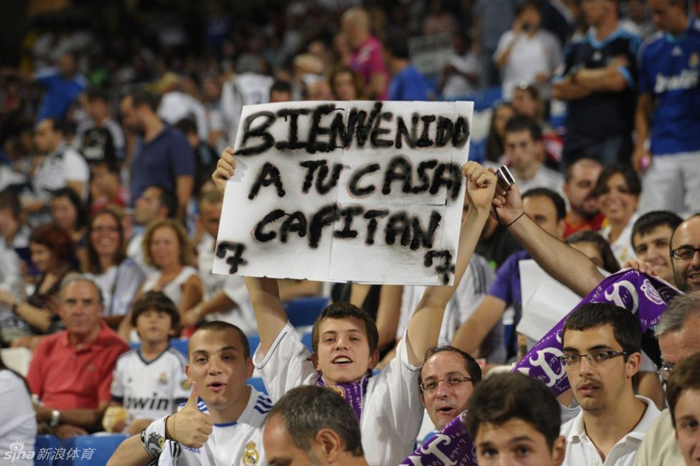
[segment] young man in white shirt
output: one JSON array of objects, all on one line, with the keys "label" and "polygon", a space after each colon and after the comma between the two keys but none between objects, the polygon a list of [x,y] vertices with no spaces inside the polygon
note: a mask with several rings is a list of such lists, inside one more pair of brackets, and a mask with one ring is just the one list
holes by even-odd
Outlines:
[{"label": "young man in white shirt", "polygon": [[565,367],[575,398],[583,411],[573,419],[561,426],[561,435],[567,439],[565,466],[600,465],[633,466],[638,449],[644,436],[660,413],[651,400],[634,394],[632,377],[638,372],[641,360],[641,348],[642,332],[637,318],[629,311],[610,304],[594,303],[581,306],[567,318],[562,335],[564,354],[560,358]]},{"label": "young man in white shirt", "polygon": [[[422,421],[422,409],[418,384],[418,374],[426,351],[437,343],[445,308],[466,269],[489,213],[490,205],[485,202],[493,198],[496,180],[495,175],[474,162],[468,162],[463,169],[468,181],[470,209],[461,231],[453,286],[432,287],[427,290],[413,315],[404,337],[398,344],[396,358],[377,376],[370,376],[380,357],[377,349],[378,335],[376,325],[369,315],[348,303],[336,303],[325,309],[316,321],[312,334],[314,353],[310,353],[299,340],[293,327],[288,320],[280,299],[277,281],[273,279],[249,277],[245,279],[257,318],[261,342],[254,357],[255,366],[261,373],[272,399],[279,399],[290,389],[303,385],[330,386],[343,394],[358,416],[363,434],[363,445],[368,462],[374,465],[396,465],[413,451],[414,442]],[[224,152],[213,177],[220,191],[234,174],[235,162],[232,149]]]},{"label": "young man in white shirt", "polygon": [[238,328],[228,323],[216,321],[203,324],[189,340],[189,363],[185,370],[192,387],[192,392],[186,404],[176,414],[154,421],[139,435],[133,436],[122,443],[110,460],[109,465],[120,466],[169,465],[192,466],[260,466],[265,464],[261,438],[262,422],[273,405],[270,399],[245,383],[251,377],[253,370],[247,338]]}]

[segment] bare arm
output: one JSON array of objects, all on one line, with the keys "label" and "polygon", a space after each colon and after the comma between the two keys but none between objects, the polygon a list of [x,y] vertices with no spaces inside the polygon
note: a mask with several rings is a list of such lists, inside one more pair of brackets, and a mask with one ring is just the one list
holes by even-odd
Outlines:
[{"label": "bare arm", "polygon": [[470,208],[461,230],[455,269],[454,284],[450,286],[438,286],[428,287],[410,321],[407,330],[407,339],[408,363],[415,366],[422,364],[426,351],[437,343],[445,309],[465,273],[484,226],[489,216],[489,203],[494,194],[496,182],[496,176],[475,162],[468,162],[463,169],[465,174],[468,178],[468,193],[470,200]]},{"label": "bare arm", "polygon": [[30,325],[43,333],[47,332],[51,324],[51,320],[52,316],[51,312],[45,309],[35,307],[25,302],[17,304],[17,315]]},{"label": "bare arm", "polygon": [[176,177],[176,194],[178,202],[178,219],[184,220],[186,216],[187,207],[192,194],[194,183],[194,177],[189,175],[184,175]]},{"label": "bare arm", "polygon": [[370,78],[370,82],[367,88],[367,92],[369,97],[373,99],[379,98],[384,92],[386,88],[387,84],[387,76],[383,73],[373,73]]},{"label": "bare arm", "polygon": [[316,296],[320,294],[321,283],[316,281],[306,280],[302,280],[297,282],[280,288],[280,297],[282,301],[288,301],[295,298]]},{"label": "bare arm", "polygon": [[278,284],[276,279],[265,278],[245,277],[244,280],[250,296],[253,308],[255,312],[260,338],[260,349],[265,356],[277,337],[286,325],[288,319],[279,296]]},{"label": "bare arm", "polygon": [[203,289],[201,279],[196,275],[192,275],[182,286],[182,296],[179,308],[181,314],[184,314],[185,312],[201,302],[203,295]]},{"label": "bare arm", "polygon": [[619,70],[617,65],[613,65],[603,68],[591,69],[587,68],[581,69],[576,75],[575,83],[580,85],[594,92],[620,92],[624,90],[628,84],[624,76]]},{"label": "bare arm", "polygon": [[568,77],[566,79],[556,82],[552,86],[552,95],[555,99],[565,101],[571,101],[586,97],[593,92],[589,89],[584,87],[579,84],[573,83]]},{"label": "bare arm", "polygon": [[397,285],[383,285],[380,294],[380,300],[376,320],[379,337],[378,350],[383,350],[396,340],[396,334],[401,306],[401,299],[403,291],[403,286]]},{"label": "bare arm", "polygon": [[106,466],[147,466],[152,460],[152,458],[145,448],[140,439],[140,435],[135,435],[122,442],[109,460]]},{"label": "bare arm", "polygon": [[493,327],[501,320],[507,304],[502,300],[494,296],[486,295],[477,310],[459,327],[453,338],[452,345],[462,350],[471,355],[477,354],[484,340]]},{"label": "bare arm", "polygon": [[[81,427],[89,431],[95,432],[102,429],[101,423],[104,413],[111,403],[110,401],[105,401],[100,403],[97,409],[84,409],[60,410],[60,424],[69,424]],[[51,418],[52,409],[35,405],[36,417],[38,423],[48,422]]]},{"label": "bare arm", "polygon": [[533,258],[547,273],[579,295],[584,296],[590,292],[604,277],[598,270],[594,263],[582,253],[544,231],[539,225],[523,212],[520,191],[514,184],[505,196],[500,188],[493,202],[502,223],[512,225],[508,228],[511,233]]},{"label": "bare arm", "polygon": [[652,110],[652,106],[653,100],[651,94],[640,94],[638,100],[635,112],[635,118],[634,122],[635,126],[636,138],[634,153],[632,159],[632,163],[634,167],[638,172],[642,172],[641,161],[642,157],[646,154],[650,155],[645,148],[645,143],[650,134],[650,121]]}]

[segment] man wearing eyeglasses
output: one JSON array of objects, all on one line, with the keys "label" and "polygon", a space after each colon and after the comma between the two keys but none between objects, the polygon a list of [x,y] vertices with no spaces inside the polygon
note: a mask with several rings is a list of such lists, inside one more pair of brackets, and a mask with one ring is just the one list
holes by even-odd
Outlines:
[{"label": "man wearing eyeglasses", "polygon": [[[662,354],[663,364],[659,372],[666,381],[676,365],[700,350],[700,293],[695,293],[675,298],[662,316],[656,328],[656,334]],[[642,444],[635,464],[639,466],[673,466],[683,464],[683,457],[677,444],[669,410],[664,410],[649,431]]]},{"label": "man wearing eyeglasses", "polygon": [[581,306],[567,318],[562,335],[563,353],[560,359],[564,366],[575,397],[583,411],[573,419],[561,426],[561,434],[567,441],[564,466],[599,465],[632,466],[638,449],[644,436],[660,413],[651,400],[634,394],[632,378],[640,369],[642,332],[637,317],[627,310],[609,304],[593,303]]},{"label": "man wearing eyeglasses", "polygon": [[678,288],[687,293],[695,293],[700,292],[700,214],[696,214],[684,222],[674,231],[671,242],[671,255],[675,282]]},{"label": "man wearing eyeglasses", "polygon": [[481,370],[477,362],[471,356],[459,349],[451,346],[431,347],[426,353],[426,358],[419,376],[421,395],[421,401],[436,429],[441,430],[455,418],[466,409],[467,402],[482,377]]}]

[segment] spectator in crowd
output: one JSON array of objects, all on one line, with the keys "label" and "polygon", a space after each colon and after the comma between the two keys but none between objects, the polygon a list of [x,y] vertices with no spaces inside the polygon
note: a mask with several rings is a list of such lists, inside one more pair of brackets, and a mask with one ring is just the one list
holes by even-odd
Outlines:
[{"label": "spectator in crowd", "polygon": [[44,88],[45,92],[39,109],[37,114],[36,121],[40,122],[46,119],[62,119],[66,117],[71,106],[85,90],[88,84],[84,77],[77,72],[76,56],[72,52],[67,52],[62,55],[59,60],[57,69],[52,69],[37,73],[34,78],[38,84]]},{"label": "spectator in crowd", "polygon": [[494,107],[486,141],[486,152],[485,157],[487,165],[491,165],[497,167],[505,153],[505,128],[507,123],[515,114],[513,107],[507,103],[501,103]]},{"label": "spectator in crowd", "polygon": [[543,152],[542,162],[548,167],[557,170],[561,159],[561,153],[563,145],[563,140],[559,134],[553,130],[549,124],[545,119],[545,105],[542,99],[540,91],[536,85],[532,84],[520,83],[513,91],[513,98],[512,103],[516,114],[526,116],[534,120],[542,129]]},{"label": "spectator in crowd", "polygon": [[477,89],[479,78],[479,64],[478,57],[472,46],[472,39],[468,33],[464,31],[458,31],[452,34],[452,44],[453,50],[448,61],[443,67],[439,89],[445,99],[452,99],[465,96],[467,94]]},{"label": "spectator in crowd", "polygon": [[35,145],[39,153],[45,156],[36,169],[32,180],[33,196],[28,198],[24,198],[22,203],[23,210],[28,214],[36,214],[32,217],[36,224],[48,219],[45,213],[48,208],[53,191],[65,187],[72,189],[83,200],[87,199],[89,175],[89,168],[83,157],[67,145],[65,138],[66,134],[65,122],[48,118],[41,121],[35,130]]},{"label": "spectator in crowd", "polygon": [[620,271],[620,266],[612,251],[608,242],[599,234],[590,230],[582,230],[566,238],[566,243],[570,245],[575,249],[579,250],[599,268],[611,274]]},{"label": "spectator in crowd", "polygon": [[0,192],[0,236],[7,246],[15,249],[28,247],[31,230],[22,220],[23,209],[22,209],[19,198],[16,194],[9,190]]},{"label": "spectator in crowd", "polygon": [[[663,364],[659,372],[666,381],[673,375],[679,366],[693,355],[700,351],[700,295],[696,294],[680,296],[673,300],[661,317],[655,330],[662,356]],[[677,443],[670,409],[665,409],[661,414],[642,442],[637,457],[636,466],[674,465],[683,463],[683,454]],[[667,397],[670,398],[670,391],[667,387]],[[697,361],[692,364],[697,368]]]},{"label": "spectator in crowd", "polygon": [[667,395],[673,426],[675,430],[675,436],[686,466],[691,466],[700,460],[700,440],[698,439],[697,426],[700,419],[700,353],[695,353],[677,366],[669,378]]},{"label": "spectator in crowd", "polygon": [[121,215],[113,209],[107,208],[91,218],[88,229],[88,239],[82,267],[83,271],[89,275],[100,289],[103,297],[104,305],[103,317],[106,323],[113,329],[117,329],[122,320],[130,310],[135,296],[143,283],[145,275],[138,265],[126,255],[126,241],[123,228]]},{"label": "spectator in crowd", "polygon": [[639,217],[632,228],[632,238],[631,245],[638,259],[650,265],[656,276],[670,283],[674,283],[670,244],[673,232],[683,221],[678,215],[667,211],[653,211]]},{"label": "spectator in crowd", "polygon": [[[275,81],[270,88],[270,103],[287,102],[292,100],[292,91],[291,87],[288,82],[280,81]],[[231,141],[231,143],[235,143],[235,141]],[[221,150],[225,149],[224,146]]]},{"label": "spectator in crowd", "polygon": [[[515,325],[519,322],[522,312],[522,297],[519,261],[532,258],[526,251],[519,251],[511,255],[498,269],[495,280],[490,287],[487,295],[479,306],[469,318],[464,322],[454,336],[453,345],[469,354],[478,354],[478,350],[484,340],[491,330],[502,321],[502,316],[508,307],[513,306],[515,314]],[[565,204],[562,198],[555,192],[545,188],[540,188],[527,191],[523,197],[524,211],[552,237],[562,239],[564,227]],[[509,356],[515,354],[516,344],[515,337],[505,343]]]},{"label": "spectator in crowd", "polygon": [[184,83],[187,78],[178,76],[173,73],[166,73],[157,84],[161,95],[160,103],[158,109],[158,116],[164,121],[171,125],[174,125],[183,119],[190,118],[193,122],[195,127],[195,131],[200,140],[207,141],[209,136],[209,128],[205,108],[201,101],[186,92]]},{"label": "spectator in crowd", "polygon": [[213,147],[218,151],[222,150],[226,147],[227,137],[227,133],[224,128],[223,116],[221,108],[221,102],[222,82],[218,74],[212,73],[202,76],[202,102],[205,108],[206,113],[207,123],[209,130],[208,144]]},{"label": "spectator in crowd", "polygon": [[218,159],[218,155],[210,145],[204,140],[200,139],[195,122],[191,118],[186,118],[176,122],[175,127],[184,134],[194,154],[195,160],[195,175],[193,191],[194,197],[198,196],[200,191],[205,183],[210,180],[213,173],[216,167],[216,163]]},{"label": "spectator in crowd", "polygon": [[347,101],[364,99],[364,87],[362,77],[353,69],[348,66],[342,65],[333,68],[330,73],[329,80],[334,99]]},{"label": "spectator in crowd", "polygon": [[84,205],[79,196],[71,188],[62,188],[54,191],[51,201],[51,213],[52,221],[59,227],[65,230],[71,237],[78,248],[83,248],[84,246],[87,227],[87,213]]},{"label": "spectator in crowd", "polygon": [[599,231],[606,217],[599,211],[597,199],[592,193],[603,168],[595,159],[580,158],[566,169],[563,191],[569,206],[565,220],[566,227],[564,237],[567,238],[574,233],[587,230]]},{"label": "spectator in crowd", "polygon": [[172,192],[161,186],[149,186],[135,202],[134,215],[134,221],[141,232],[135,234],[129,241],[127,248],[127,255],[138,264],[146,274],[154,270],[145,263],[143,245],[144,229],[155,220],[159,220],[167,218],[175,218],[177,211],[177,199]]},{"label": "spectator in crowd", "polygon": [[14,341],[12,346],[25,346],[31,348],[38,342],[29,335],[34,334],[42,334],[53,333],[60,329],[61,325],[59,318],[58,294],[60,289],[62,280],[74,269],[75,253],[75,246],[68,233],[53,224],[45,224],[35,228],[30,237],[31,260],[40,273],[39,279],[31,296],[25,301],[6,291],[0,291],[0,300],[7,306],[11,306],[16,318],[11,324],[20,328],[25,327],[24,337]]},{"label": "spectator in crowd", "polygon": [[355,413],[342,396],[335,392],[322,387],[312,386],[303,386],[289,390],[272,408],[263,422],[263,441],[266,459],[270,465],[282,465],[310,464],[322,466],[367,466],[362,445],[360,426]]},{"label": "spectator in crowd", "polygon": [[191,150],[183,134],[164,123],[157,114],[159,99],[155,94],[144,92],[137,92],[123,98],[120,107],[125,126],[140,137],[132,159],[131,174],[131,194],[133,200],[139,199],[148,187],[157,185],[176,194],[178,209],[178,218],[183,219],[192,194],[195,171],[195,161]]},{"label": "spectator in crowd", "polygon": [[249,296],[241,277],[233,275],[221,275],[212,273],[215,256],[216,240],[218,234],[223,202],[223,195],[217,190],[211,190],[202,193],[199,200],[199,222],[206,233],[198,247],[197,264],[203,287],[203,299],[194,306],[186,310],[182,319],[184,327],[192,327],[204,321],[224,321],[235,325],[247,334],[253,334],[257,332],[257,327]]},{"label": "spectator in crowd", "polygon": [[393,101],[425,101],[429,100],[429,93],[432,93],[424,78],[416,68],[410,64],[407,39],[399,35],[391,35],[384,40],[382,53],[390,74],[392,77],[388,88],[387,99]]},{"label": "spectator in crowd", "polygon": [[174,413],[179,405],[187,401],[189,390],[185,368],[187,360],[181,353],[169,345],[169,339],[176,333],[179,323],[179,312],[169,298],[160,292],[147,292],[135,303],[131,317],[133,326],[139,334],[141,346],[120,356],[116,363],[111,390],[113,403],[106,411],[103,423],[109,432],[121,432],[125,430],[131,435],[137,435],[155,420]]},{"label": "spectator in crowd", "polygon": [[700,251],[700,214],[696,214],[682,223],[674,231],[671,242],[671,254],[675,284],[681,290],[687,293],[694,293],[700,291],[700,254],[697,253]]},{"label": "spectator in crowd", "polygon": [[122,443],[109,461],[108,466],[145,466],[154,461],[170,465],[179,459],[181,464],[202,464],[202,458],[219,458],[205,464],[245,465],[244,458],[253,464],[265,464],[261,433],[263,420],[273,406],[271,399],[245,383],[251,377],[254,370],[247,338],[241,330],[231,324],[216,321],[204,324],[191,337],[188,344],[190,362],[186,367],[186,373],[192,389],[187,404],[181,406],[176,414],[159,419],[150,424],[141,436],[133,436]]},{"label": "spectator in crowd", "polygon": [[65,278],[61,284],[59,312],[66,330],[45,338],[36,350],[32,359],[27,379],[32,392],[43,404],[35,406],[38,423],[47,423],[55,435],[62,439],[99,430],[102,416],[111,401],[110,388],[114,366],[118,357],[129,349],[128,345],[101,320],[103,306],[100,291],[96,284],[84,275],[72,275]]},{"label": "spectator in crowd", "polygon": [[539,2],[528,0],[518,6],[517,14],[511,30],[504,33],[499,40],[498,45],[493,57],[496,64],[503,72],[502,92],[504,100],[511,101],[513,97],[513,91],[520,83],[535,84],[539,87],[544,96],[549,96],[548,83],[555,69],[561,61],[561,46],[555,36],[548,32],[540,29],[542,17]]},{"label": "spectator in crowd", "polygon": [[421,391],[421,401],[436,430],[441,430],[465,410],[469,399],[475,389],[481,381],[482,377],[481,369],[475,359],[457,348],[450,346],[433,347],[427,351],[419,379]]},{"label": "spectator in crowd", "polygon": [[541,128],[530,118],[523,116],[515,116],[508,121],[505,128],[505,153],[509,160],[514,180],[524,192],[535,188],[547,188],[561,193],[563,189],[564,177],[560,174],[544,166],[542,162],[543,149]]},{"label": "spectator in crowd", "polygon": [[592,0],[582,3],[583,14],[590,29],[585,37],[570,44],[567,48],[557,81],[553,84],[552,97],[567,102],[566,132],[562,160],[564,170],[577,159],[583,157],[595,159],[604,165],[627,160],[631,153],[631,133],[633,125],[636,78],[636,56],[640,41],[637,36],[618,27],[618,0]]},{"label": "spectator in crowd", "polygon": [[567,317],[562,334],[563,355],[559,358],[564,365],[575,399],[583,410],[575,418],[562,425],[561,435],[567,438],[565,465],[588,465],[597,462],[619,465],[632,464],[642,439],[660,413],[650,399],[634,394],[632,378],[638,371],[641,361],[641,344],[642,334],[638,319],[628,310],[610,304],[594,303],[580,306]]},{"label": "spectator in crowd", "polygon": [[656,28],[651,18],[650,12],[646,0],[627,0],[627,14],[625,18],[620,21],[620,27],[629,31],[640,37],[642,40],[646,40],[656,32]]},{"label": "spectator in crowd", "polygon": [[107,162],[101,161],[91,163],[91,178],[90,182],[91,198],[91,203],[89,209],[90,216],[94,215],[105,208],[110,206],[122,209],[126,208],[129,204],[130,198],[128,189],[120,183],[120,171],[118,166]]},{"label": "spectator in crowd", "polygon": [[423,35],[427,36],[437,34],[452,34],[456,31],[458,26],[453,14],[446,9],[443,0],[432,0],[429,2],[429,14],[425,18],[423,22]]},{"label": "spectator in crowd", "polygon": [[303,81],[302,100],[313,101],[326,101],[333,100],[332,90],[329,82],[324,75],[306,75]]},{"label": "spectator in crowd", "polygon": [[76,140],[78,144],[78,149],[89,163],[104,162],[117,166],[123,162],[125,155],[125,137],[121,126],[112,118],[109,97],[106,91],[92,88],[87,93],[87,112],[89,119],[78,126],[76,133]]},{"label": "spectator in crowd", "polygon": [[599,232],[609,242],[615,256],[620,264],[624,264],[629,259],[635,259],[636,257],[632,244],[632,230],[634,223],[637,219],[636,211],[638,206],[641,189],[641,183],[631,167],[619,164],[613,164],[605,167],[600,174],[594,189],[600,211],[605,216],[607,225]]},{"label": "spectator in crowd", "polygon": [[513,0],[477,0],[474,9],[474,38],[475,42],[474,51],[479,54],[480,64],[480,87],[485,88],[498,85],[502,82],[493,58],[502,36],[510,29],[514,22],[516,9],[518,2]]},{"label": "spectator in crowd", "polygon": [[[17,441],[25,448],[27,452],[33,452],[37,431],[36,415],[32,404],[30,391],[25,379],[19,374],[8,368],[0,356],[0,426],[0,456],[5,460],[10,459],[11,464],[23,466],[33,466],[35,461],[30,458],[20,457],[16,449]],[[18,456],[12,458],[13,453]]]},{"label": "spectator in crowd", "polygon": [[12,312],[12,305],[25,297],[26,291],[26,286],[21,271],[20,259],[15,251],[10,247],[0,237],[0,262],[2,266],[0,269],[0,346],[9,346],[13,340],[30,334],[28,326],[22,322],[18,320],[17,316]]},{"label": "spectator in crowd", "polygon": [[640,53],[640,72],[639,95],[635,120],[636,144],[632,161],[635,167],[643,175],[645,189],[642,199],[642,212],[662,209],[677,212],[693,212],[700,209],[700,142],[697,136],[700,126],[700,108],[696,103],[700,93],[698,85],[698,64],[700,60],[700,19],[687,17],[687,2],[683,0],[655,0],[650,3],[654,23],[663,33],[655,36],[646,42]]},{"label": "spectator in crowd", "polygon": [[[437,342],[442,314],[454,291],[454,286],[432,287],[427,290],[406,331],[406,335],[398,345],[397,356],[376,378],[371,377],[371,370],[376,366],[379,356],[377,348],[378,334],[375,324],[366,313],[347,303],[337,303],[326,308],[316,321],[312,335],[314,353],[313,357],[296,337],[279,298],[278,286],[274,279],[245,277],[257,319],[261,341],[254,359],[256,366],[261,372],[273,399],[278,399],[289,389],[302,385],[317,384],[325,386],[340,386],[358,395],[347,400],[355,410],[364,433],[363,449],[372,464],[395,464],[411,453],[421,420],[420,399],[416,373],[426,351]],[[486,200],[491,198],[496,176],[472,161],[464,166],[464,171],[469,180],[470,210],[463,225],[454,281],[460,283],[487,215],[483,208],[487,206]],[[233,176],[235,162],[232,151],[222,153],[214,179],[220,190],[224,189],[227,179]]]},{"label": "spectator in crowd", "polygon": [[369,16],[366,10],[357,7],[346,10],[343,14],[341,20],[342,30],[352,51],[350,58],[350,66],[362,76],[364,83],[366,96],[371,100],[385,100],[389,82],[389,78],[382,55],[382,47],[379,41],[371,34]]},{"label": "spectator in crowd", "polygon": [[471,397],[467,406],[466,427],[475,444],[477,457],[479,465],[502,464],[521,464],[549,466],[560,466],[564,463],[566,445],[565,440],[559,433],[560,424],[559,419],[560,413],[559,404],[549,387],[539,381],[518,373],[493,375],[478,386]]}]

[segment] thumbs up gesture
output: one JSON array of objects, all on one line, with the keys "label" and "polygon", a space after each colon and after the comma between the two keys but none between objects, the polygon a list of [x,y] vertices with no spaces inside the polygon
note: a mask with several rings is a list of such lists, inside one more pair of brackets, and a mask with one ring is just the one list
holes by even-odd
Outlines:
[{"label": "thumbs up gesture", "polygon": [[197,407],[199,395],[197,383],[193,382],[190,396],[186,404],[179,412],[167,419],[166,427],[168,433],[167,437],[187,447],[199,449],[207,442],[209,436],[212,432],[214,423],[209,414],[202,413]]}]

